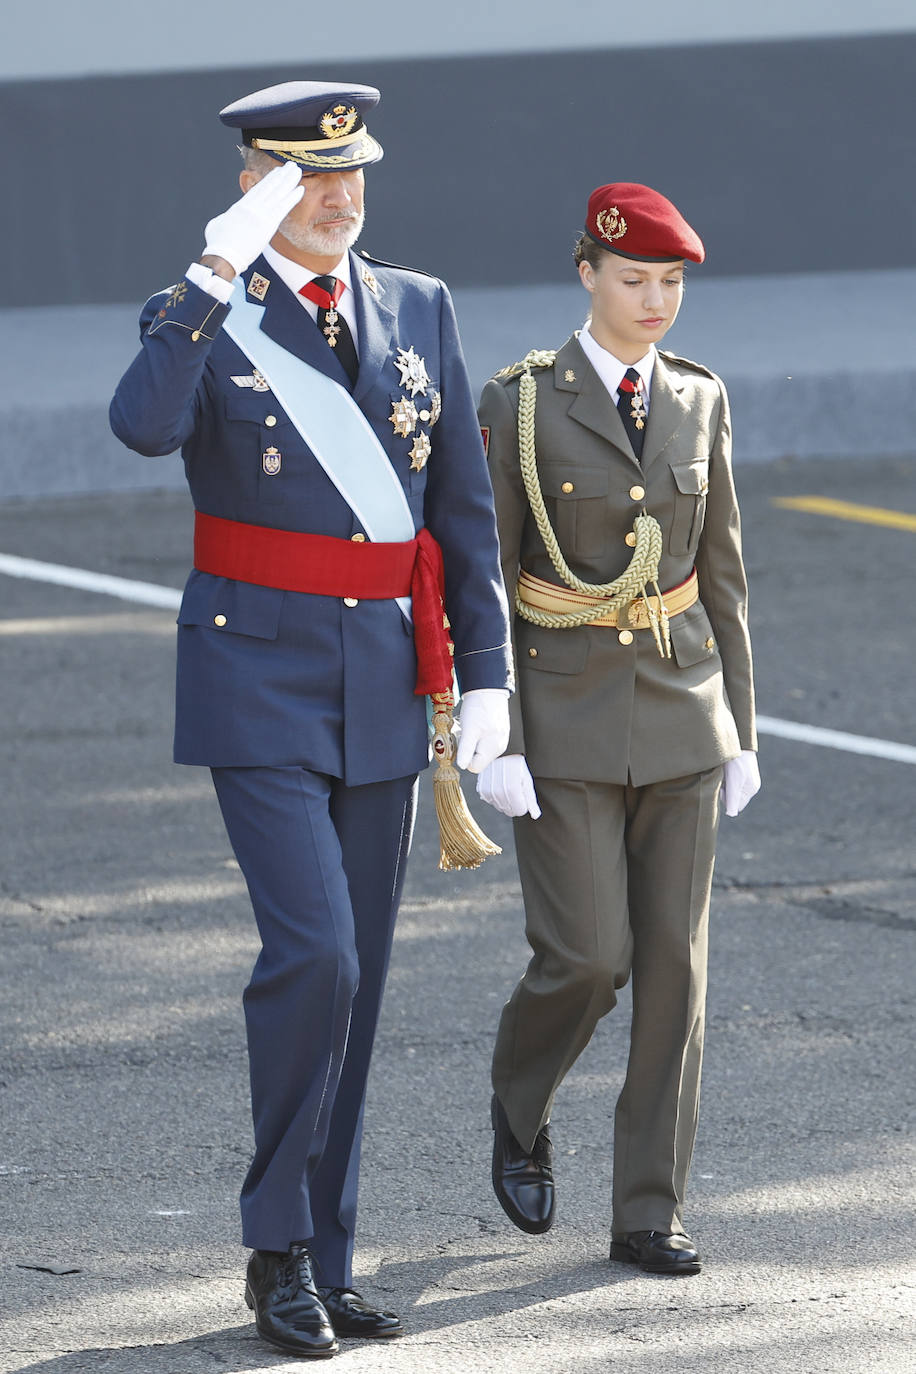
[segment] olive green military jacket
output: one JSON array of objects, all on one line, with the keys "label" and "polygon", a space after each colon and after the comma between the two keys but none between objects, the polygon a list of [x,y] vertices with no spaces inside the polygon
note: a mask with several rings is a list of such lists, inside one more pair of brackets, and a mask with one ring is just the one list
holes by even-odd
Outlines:
[{"label": "olive green military jacket", "polygon": [[[535,434],[538,472],[550,520],[569,567],[584,581],[603,584],[620,576],[633,554],[625,540],[642,508],[658,520],[665,538],[658,579],[663,592],[684,582],[696,568],[700,601],[671,620],[672,657],[662,660],[650,630],[635,630],[630,644],[621,643],[616,628],[541,629],[514,615],[518,689],[510,704],[512,726],[508,752],[525,754],[533,775],[642,785],[706,770],[756,746],[752,668],[738,510],[731,468],[729,411],[724,385],[715,375],[693,363],[659,352],[653,375],[642,458],[638,463],[612,399],[574,336],[560,348],[553,366],[532,370],[537,386]],[[491,380],[484,389],[479,412],[486,439],[500,536],[503,573],[512,601],[519,569],[561,586],[530,511],[518,462],[518,371]]]}]

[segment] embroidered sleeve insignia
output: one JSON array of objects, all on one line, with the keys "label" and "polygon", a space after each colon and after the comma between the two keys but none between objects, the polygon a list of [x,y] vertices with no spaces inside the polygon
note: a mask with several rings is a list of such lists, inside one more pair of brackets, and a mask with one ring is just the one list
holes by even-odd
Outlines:
[{"label": "embroidered sleeve insignia", "polygon": [[425,368],[425,359],[417,355],[412,346],[407,350],[398,347],[398,355],[394,362],[401,374],[400,383],[413,396],[427,394],[427,389],[431,384],[431,380]]},{"label": "embroidered sleeve insignia", "polygon": [[187,285],[185,281],[181,281],[170,288],[170,294],[166,304],[168,308],[173,308],[179,304],[184,300],[187,290]]}]

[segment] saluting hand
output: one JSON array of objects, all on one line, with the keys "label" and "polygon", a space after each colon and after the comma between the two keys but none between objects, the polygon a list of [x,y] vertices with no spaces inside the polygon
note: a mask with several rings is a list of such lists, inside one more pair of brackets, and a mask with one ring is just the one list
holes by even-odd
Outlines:
[{"label": "saluting hand", "polygon": [[480,798],[505,815],[515,817],[528,814],[536,820],[541,814],[532,776],[523,755],[513,754],[496,759],[481,772],[477,784],[477,791]]},{"label": "saluting hand", "polygon": [[205,229],[205,251],[201,261],[218,272],[215,260],[222,260],[230,265],[234,275],[241,274],[268,244],[287,215],[303,196],[304,190],[301,185],[302,169],[297,163],[286,162],[255,183],[248,192],[221,214],[210,220]]}]

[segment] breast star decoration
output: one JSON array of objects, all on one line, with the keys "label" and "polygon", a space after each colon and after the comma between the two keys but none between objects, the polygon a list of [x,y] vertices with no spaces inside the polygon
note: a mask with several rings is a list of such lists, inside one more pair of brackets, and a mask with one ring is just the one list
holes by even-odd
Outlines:
[{"label": "breast star decoration", "polygon": [[399,437],[407,437],[412,433],[416,426],[418,418],[418,411],[413,401],[406,397],[402,397],[392,403],[392,412],[389,419],[393,426],[395,435]]},{"label": "breast star decoration", "polygon": [[395,360],[395,365],[401,373],[400,385],[414,397],[418,394],[425,396],[428,388],[431,384],[431,380],[426,370],[425,359],[416,354],[414,349],[411,345],[408,351],[398,347],[398,355]]},{"label": "breast star decoration", "polygon": [[411,470],[418,472],[422,470],[426,463],[431,452],[431,441],[425,432],[419,431],[410,450],[411,464]]}]

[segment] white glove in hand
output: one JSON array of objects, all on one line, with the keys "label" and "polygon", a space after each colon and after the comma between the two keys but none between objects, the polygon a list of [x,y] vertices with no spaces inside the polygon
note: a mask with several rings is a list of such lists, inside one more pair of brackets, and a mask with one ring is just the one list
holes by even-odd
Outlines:
[{"label": "white glove in hand", "polygon": [[296,163],[286,162],[255,183],[250,190],[224,212],[208,222],[205,229],[205,254],[223,258],[240,274],[249,266],[269,242],[288,213],[298,203],[305,191],[301,186],[302,168]]},{"label": "white glove in hand", "polygon": [[508,689],[476,689],[463,694],[460,705],[460,728],[456,762],[459,768],[478,773],[505,751],[509,736]]},{"label": "white glove in hand", "polygon": [[725,762],[721,795],[727,816],[734,817],[740,813],[761,787],[761,782],[756,752],[745,750],[736,758]]},{"label": "white glove in hand", "polygon": [[491,763],[481,772],[477,782],[477,792],[480,798],[505,815],[515,817],[527,814],[536,819],[541,815],[533,780],[523,754],[503,755]]}]

